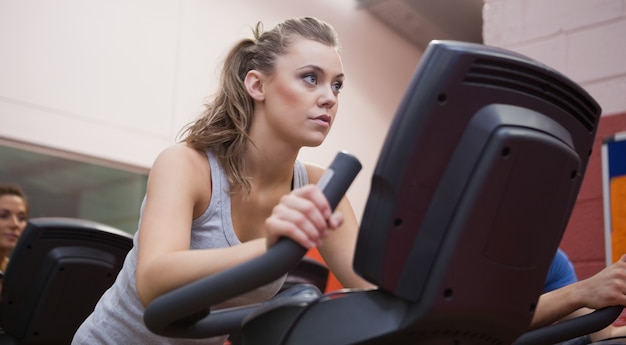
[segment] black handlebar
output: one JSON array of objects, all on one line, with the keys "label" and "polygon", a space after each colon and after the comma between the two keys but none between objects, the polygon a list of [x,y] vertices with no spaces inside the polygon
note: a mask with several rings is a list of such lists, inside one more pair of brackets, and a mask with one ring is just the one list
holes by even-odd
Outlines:
[{"label": "black handlebar", "polygon": [[593,333],[605,328],[615,321],[622,311],[623,306],[613,306],[597,310],[589,314],[564,321],[551,325],[526,332],[515,341],[512,345],[548,345],[557,344],[561,342],[581,336]]},{"label": "black handlebar", "polygon": [[[210,308],[220,303],[278,279],[294,268],[306,253],[306,249],[290,239],[282,238],[264,254],[250,261],[201,279],[160,296],[149,304],[144,313],[144,321],[149,330],[157,334],[170,337],[193,338],[203,338],[226,334],[239,328],[244,317],[251,311],[255,309],[255,305],[211,311]],[[318,183],[333,210],[334,210],[362,167],[357,158],[345,152],[339,152]]]}]

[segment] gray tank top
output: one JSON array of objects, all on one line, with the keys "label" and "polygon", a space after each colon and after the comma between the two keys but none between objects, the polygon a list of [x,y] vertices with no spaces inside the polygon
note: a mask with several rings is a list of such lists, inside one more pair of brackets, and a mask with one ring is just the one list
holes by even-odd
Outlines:
[{"label": "gray tank top", "polygon": [[[226,341],[226,336],[207,339],[180,339],[161,337],[150,332],[143,323],[144,308],[136,292],[135,279],[138,234],[135,234],[133,247],[127,256],[122,269],[113,285],[104,293],[92,312],[76,332],[72,344],[89,345],[101,344],[114,345],[137,344],[198,344],[221,345]],[[207,155],[211,167],[212,195],[209,206],[206,211],[192,222],[190,249],[229,247],[241,243],[235,233],[232,223],[228,180],[217,160],[208,150]],[[257,303],[261,302],[273,296],[280,288],[284,281],[284,277],[274,282],[220,304],[217,308],[222,308]],[[297,160],[294,166],[294,179],[293,184],[296,189],[309,183],[305,166]],[[140,208],[142,214],[145,201]]]}]

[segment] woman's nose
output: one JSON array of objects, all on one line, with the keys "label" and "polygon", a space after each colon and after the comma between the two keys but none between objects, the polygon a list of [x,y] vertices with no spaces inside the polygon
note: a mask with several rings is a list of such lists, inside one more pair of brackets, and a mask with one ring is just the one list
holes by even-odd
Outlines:
[{"label": "woman's nose", "polygon": [[323,94],[320,98],[320,100],[322,107],[329,109],[335,106],[337,102],[337,96],[332,87],[327,87],[329,88],[325,88],[325,92]]},{"label": "woman's nose", "polygon": [[20,217],[16,215],[9,217],[9,223],[10,227],[14,229],[18,229],[20,225],[21,221]]}]

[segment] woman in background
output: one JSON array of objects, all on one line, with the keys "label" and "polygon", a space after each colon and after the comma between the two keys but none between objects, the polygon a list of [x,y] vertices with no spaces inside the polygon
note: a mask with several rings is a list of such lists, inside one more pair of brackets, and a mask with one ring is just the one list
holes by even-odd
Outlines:
[{"label": "woman in background", "polygon": [[10,255],[27,224],[28,212],[28,202],[25,194],[19,186],[11,184],[0,184],[0,271],[6,271]]}]

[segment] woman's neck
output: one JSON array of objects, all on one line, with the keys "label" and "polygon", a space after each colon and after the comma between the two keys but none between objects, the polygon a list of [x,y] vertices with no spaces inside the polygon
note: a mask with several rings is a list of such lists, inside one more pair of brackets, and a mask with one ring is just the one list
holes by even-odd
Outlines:
[{"label": "woman's neck", "polygon": [[5,272],[8,265],[9,259],[9,255],[10,251],[2,250],[0,250],[0,271]]},{"label": "woman's neck", "polygon": [[244,156],[244,173],[250,180],[252,184],[261,189],[270,188],[283,185],[287,182],[290,182],[293,176],[293,171],[294,163],[297,157],[298,152],[274,152],[250,145]]}]

